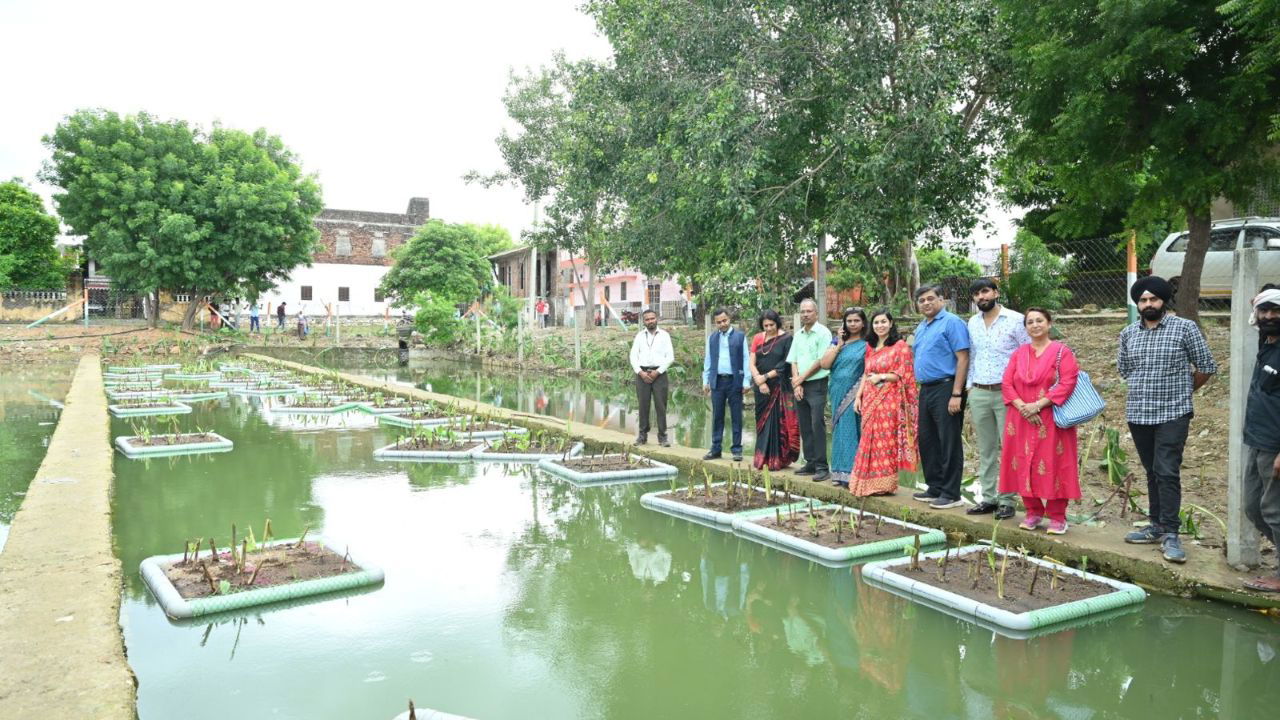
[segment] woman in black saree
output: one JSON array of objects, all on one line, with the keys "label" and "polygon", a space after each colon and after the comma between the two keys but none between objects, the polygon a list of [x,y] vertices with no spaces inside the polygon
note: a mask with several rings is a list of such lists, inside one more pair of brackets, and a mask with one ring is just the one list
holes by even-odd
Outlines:
[{"label": "woman in black saree", "polygon": [[756,444],[752,467],[759,469],[766,467],[774,471],[787,467],[798,459],[801,445],[798,421],[793,404],[789,365],[785,362],[793,337],[782,331],[780,314],[770,309],[763,313],[760,322],[761,332],[752,337],[749,364],[755,388]]}]

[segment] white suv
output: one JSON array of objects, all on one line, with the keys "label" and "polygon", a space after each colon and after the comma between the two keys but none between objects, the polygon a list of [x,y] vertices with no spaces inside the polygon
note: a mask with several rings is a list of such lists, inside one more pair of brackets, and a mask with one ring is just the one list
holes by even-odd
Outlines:
[{"label": "white suv", "polygon": [[[1201,279],[1201,295],[1205,298],[1229,298],[1232,290],[1233,252],[1238,248],[1255,248],[1259,250],[1259,286],[1268,282],[1280,282],[1280,218],[1249,217],[1219,221],[1212,224],[1208,251],[1205,257]],[[1161,244],[1151,262],[1151,274],[1169,279],[1175,288],[1179,285],[1189,234],[1185,231],[1170,234]]]}]

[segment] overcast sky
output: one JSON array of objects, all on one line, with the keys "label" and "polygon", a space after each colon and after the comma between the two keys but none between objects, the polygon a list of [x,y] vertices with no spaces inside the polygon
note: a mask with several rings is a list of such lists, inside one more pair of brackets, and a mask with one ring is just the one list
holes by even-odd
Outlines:
[{"label": "overcast sky", "polygon": [[35,175],[48,155],[40,140],[65,116],[79,108],[104,107],[124,114],[144,110],[163,118],[180,118],[207,128],[214,122],[248,131],[262,127],[279,136],[298,155],[305,170],[319,175],[326,208],[403,212],[410,196],[428,196],[433,216],[452,222],[500,223],[515,236],[532,221],[533,212],[516,189],[485,189],[460,180],[468,170],[492,171],[502,167],[494,140],[508,119],[501,101],[510,70],[545,65],[559,48],[572,58],[608,56],[609,44],[577,8],[580,0],[493,0],[396,2],[372,0],[351,3],[220,0],[216,2],[156,1],[0,0],[0,41],[6,67],[0,123],[0,179],[21,177],[48,198],[53,188],[35,185]]},{"label": "overcast sky", "polygon": [[[0,0],[0,43],[6,63],[0,124],[0,179],[22,177],[48,199],[53,190],[34,181],[47,154],[40,141],[65,116],[79,108],[104,107],[124,114],[144,110],[162,118],[179,118],[207,128],[214,122],[249,131],[262,127],[281,137],[322,184],[326,208],[403,212],[410,196],[429,197],[432,216],[451,222],[500,223],[517,239],[534,215],[517,189],[485,189],[460,179],[469,170],[492,171],[502,167],[494,140],[508,121],[501,100],[510,71],[546,64],[557,49],[574,58],[608,56],[609,44],[577,8],[581,0],[365,1],[354,3],[224,0],[217,2],[156,1]],[[1011,235],[1009,214],[995,210],[991,216],[1003,238]],[[979,236],[980,246],[999,241]]]}]

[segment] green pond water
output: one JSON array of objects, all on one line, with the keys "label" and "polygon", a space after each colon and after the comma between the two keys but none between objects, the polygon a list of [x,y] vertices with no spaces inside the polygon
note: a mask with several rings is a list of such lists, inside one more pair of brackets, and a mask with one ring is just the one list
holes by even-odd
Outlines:
[{"label": "green pond water", "polygon": [[44,458],[47,447],[59,417],[61,404],[69,387],[76,366],[70,362],[43,362],[37,363],[0,363],[0,551],[5,546],[13,518],[26,494],[29,485]]},{"label": "green pond water", "polygon": [[[1013,640],[866,586],[852,570],[827,568],[735,536],[642,508],[638,497],[665,482],[580,489],[522,465],[381,463],[370,456],[395,437],[362,415],[303,421],[276,414],[269,402],[232,400],[198,404],[181,426],[214,429],[237,443],[232,453],[136,461],[117,455],[114,542],[126,572],[121,617],[130,662],[138,677],[138,711],[143,720],[179,718],[393,718],[412,697],[418,705],[477,718],[1194,718],[1272,718],[1280,700],[1280,622],[1217,604],[1154,597],[1130,614],[1031,640]],[[386,569],[386,584],[370,591],[187,623],[169,622],[139,579],[138,566],[144,557],[181,551],[183,538],[214,536],[225,547],[232,523],[258,531],[267,516],[281,538],[312,528]],[[131,434],[127,422],[115,420],[112,435]]]}]

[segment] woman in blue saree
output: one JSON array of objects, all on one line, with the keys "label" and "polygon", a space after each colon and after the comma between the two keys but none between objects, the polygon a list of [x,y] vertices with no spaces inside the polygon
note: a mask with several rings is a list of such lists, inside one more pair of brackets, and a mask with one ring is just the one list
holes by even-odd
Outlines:
[{"label": "woman in blue saree", "polygon": [[847,488],[857,452],[860,436],[860,419],[854,408],[858,387],[863,375],[866,349],[867,320],[864,311],[855,307],[845,311],[841,330],[833,340],[833,344],[820,361],[821,367],[830,369],[828,392],[832,410],[833,426],[831,435],[830,468],[833,484]]}]

